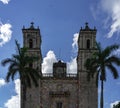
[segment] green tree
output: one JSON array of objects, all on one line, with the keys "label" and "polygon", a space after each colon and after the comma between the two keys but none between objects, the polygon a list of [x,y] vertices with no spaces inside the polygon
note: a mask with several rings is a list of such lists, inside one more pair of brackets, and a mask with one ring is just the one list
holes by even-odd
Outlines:
[{"label": "green tree", "polygon": [[120,108],[120,102],[117,103],[119,104],[113,105],[113,108]]},{"label": "green tree", "polygon": [[[23,100],[27,99],[26,98],[26,89],[31,87],[34,83],[35,88],[36,87],[40,84],[38,84],[39,77],[40,79],[40,75],[38,71],[38,70],[31,67],[29,65],[36,61],[38,59],[37,57],[29,56],[28,56],[27,52],[27,48],[23,47],[24,48],[20,48],[20,44],[15,40],[17,54],[13,54],[11,58],[7,58],[2,61],[1,63],[3,66],[7,66],[5,65],[9,64],[8,71],[6,77],[6,81],[8,82],[10,81],[10,77],[13,81],[17,73],[18,76],[19,74],[19,78],[21,82],[21,87],[22,85],[24,93],[23,96]],[[24,108],[24,104],[23,107],[21,108]]]},{"label": "green tree", "polygon": [[95,76],[96,78],[96,84],[98,87],[98,81],[100,78],[101,85],[101,89],[100,104],[100,108],[103,108],[104,106],[104,99],[103,95],[104,96],[103,92],[104,86],[104,81],[106,81],[106,69],[109,69],[112,74],[115,80],[116,79],[119,77],[118,72],[115,66],[116,64],[116,66],[120,66],[120,58],[113,53],[115,51],[119,48],[119,45],[113,45],[109,46],[104,49],[102,48],[100,43],[96,43],[97,48],[98,50],[92,54],[92,56],[86,60],[85,65],[85,66],[88,71],[87,70],[88,74],[87,75],[88,81]]}]

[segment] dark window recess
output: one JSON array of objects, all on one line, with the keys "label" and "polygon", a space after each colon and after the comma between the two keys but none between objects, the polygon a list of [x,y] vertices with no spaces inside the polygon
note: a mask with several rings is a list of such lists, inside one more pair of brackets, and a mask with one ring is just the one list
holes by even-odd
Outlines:
[{"label": "dark window recess", "polygon": [[62,108],[62,102],[57,102],[56,106],[57,104],[57,107],[55,108]]},{"label": "dark window recess", "polygon": [[90,49],[90,41],[91,40],[87,39],[87,49]]},{"label": "dark window recess", "polygon": [[31,64],[30,62],[29,67],[32,68],[33,66],[32,62]]},{"label": "dark window recess", "polygon": [[31,39],[29,39],[29,48],[33,48],[33,40]]},{"label": "dark window recess", "polygon": [[31,100],[31,93],[29,96]]}]

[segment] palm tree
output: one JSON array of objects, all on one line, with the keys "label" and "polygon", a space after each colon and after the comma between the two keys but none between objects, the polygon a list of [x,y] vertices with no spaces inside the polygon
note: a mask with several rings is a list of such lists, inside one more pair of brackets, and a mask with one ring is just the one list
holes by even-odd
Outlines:
[{"label": "palm tree", "polygon": [[117,103],[119,104],[113,105],[113,108],[120,108],[120,102]]},{"label": "palm tree", "polygon": [[[15,42],[17,50],[17,54],[13,54],[12,57],[13,58],[8,58],[4,59],[1,63],[3,66],[7,66],[5,65],[9,64],[8,71],[6,77],[6,81],[9,82],[11,77],[12,80],[14,80],[16,74],[18,74],[21,82],[21,86],[23,87],[23,92],[24,92],[23,96],[23,100],[25,100],[26,96],[26,89],[31,87],[33,83],[36,88],[38,85],[38,81],[40,77],[40,75],[37,69],[35,69],[29,66],[29,64],[31,64],[37,60],[37,57],[29,56],[27,54],[27,48],[23,47],[24,48],[20,48],[20,44],[15,40]],[[24,108],[24,104],[23,107],[21,108]]]},{"label": "palm tree", "polygon": [[113,52],[114,51],[118,49],[119,47],[119,45],[113,45],[109,46],[104,49],[103,50],[100,43],[97,43],[96,45],[98,50],[92,54],[91,58],[88,58],[85,63],[85,67],[86,67],[88,73],[87,75],[88,81],[95,76],[96,76],[96,84],[98,87],[98,81],[100,78],[101,84],[101,89],[100,104],[100,108],[103,108],[104,106],[104,102],[103,98],[104,100],[103,93],[104,85],[104,81],[106,81],[106,69],[109,69],[112,74],[115,80],[116,79],[119,77],[118,72],[115,66],[116,64],[116,66],[120,66],[120,58],[116,56]]}]

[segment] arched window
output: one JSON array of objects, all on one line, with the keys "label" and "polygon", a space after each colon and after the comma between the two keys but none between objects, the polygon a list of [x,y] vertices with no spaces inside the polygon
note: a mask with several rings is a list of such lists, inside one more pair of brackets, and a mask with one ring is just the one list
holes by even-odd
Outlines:
[{"label": "arched window", "polygon": [[62,102],[58,102],[56,103],[57,107],[58,108],[62,108]]},{"label": "arched window", "polygon": [[86,44],[88,50],[90,47],[90,39],[87,39],[87,44],[86,42],[87,46]]},{"label": "arched window", "polygon": [[29,48],[33,48],[33,40],[31,39],[29,39]]},{"label": "arched window", "polygon": [[33,64],[31,63],[29,63],[29,68],[33,68]]}]

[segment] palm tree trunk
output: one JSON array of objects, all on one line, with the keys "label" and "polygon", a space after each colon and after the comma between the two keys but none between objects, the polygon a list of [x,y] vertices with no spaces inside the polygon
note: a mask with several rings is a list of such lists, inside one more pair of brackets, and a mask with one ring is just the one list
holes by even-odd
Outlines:
[{"label": "palm tree trunk", "polygon": [[22,100],[21,103],[22,101],[21,108],[25,108],[26,95],[26,86],[24,84],[20,84],[22,85],[22,97],[21,98]]},{"label": "palm tree trunk", "polygon": [[105,81],[101,80],[101,91],[100,104],[100,108],[104,108],[104,102],[103,95],[104,95],[103,92],[104,87],[103,89],[104,83],[104,82]]}]

